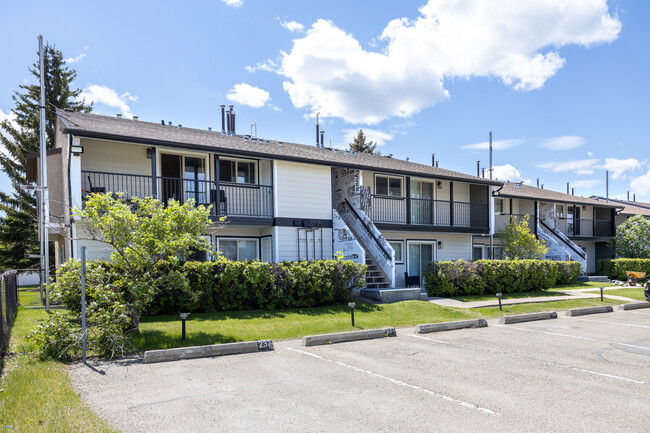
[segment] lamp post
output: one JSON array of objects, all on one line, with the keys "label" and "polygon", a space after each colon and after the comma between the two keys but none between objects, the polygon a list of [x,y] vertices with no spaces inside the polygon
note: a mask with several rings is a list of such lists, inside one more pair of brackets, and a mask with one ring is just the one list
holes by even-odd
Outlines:
[{"label": "lamp post", "polygon": [[347,304],[350,306],[351,319],[351,323],[353,327],[355,326],[354,311],[355,306],[355,302],[351,302]]},{"label": "lamp post", "polygon": [[499,304],[499,308],[502,312],[502,303],[501,301],[502,293],[498,292],[500,293],[496,293],[496,298],[497,296]]},{"label": "lamp post", "polygon": [[190,313],[180,313],[180,317],[182,321],[182,341],[186,341],[186,320]]}]

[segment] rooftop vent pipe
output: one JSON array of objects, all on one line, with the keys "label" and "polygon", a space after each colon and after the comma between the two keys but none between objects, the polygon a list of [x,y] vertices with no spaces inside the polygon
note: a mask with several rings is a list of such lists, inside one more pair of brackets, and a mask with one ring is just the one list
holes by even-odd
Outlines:
[{"label": "rooftop vent pipe", "polygon": [[316,119],[316,146],[319,147],[319,133],[320,135],[319,128],[319,116],[320,112],[317,112]]},{"label": "rooftop vent pipe", "polygon": [[432,153],[432,167],[435,167],[436,163],[435,165],[435,153]]},{"label": "rooftop vent pipe", "polygon": [[161,120],[161,125],[165,126],[163,125],[165,125],[165,121],[163,120]]},{"label": "rooftop vent pipe", "polygon": [[627,200],[629,203],[630,199],[630,191],[627,191]]},{"label": "rooftop vent pipe", "polygon": [[566,186],[567,184],[567,196],[569,194],[569,190],[570,186],[569,188],[569,182],[567,182]]},{"label": "rooftop vent pipe", "polygon": [[139,118],[137,118],[139,117],[134,115],[133,118],[134,121],[138,121]]},{"label": "rooftop vent pipe", "polygon": [[479,177],[480,177],[480,160],[477,160],[477,172],[476,176]]},{"label": "rooftop vent pipe", "polygon": [[221,132],[224,136],[226,134],[225,125],[225,105],[221,104],[220,106],[221,110],[221,120],[222,128]]},{"label": "rooftop vent pipe", "polygon": [[320,131],[320,146],[323,147],[324,147],[324,132],[326,131],[322,130],[324,131]]},{"label": "rooftop vent pipe", "polygon": [[576,188],[571,188],[571,195],[575,195],[574,193],[574,189]]},{"label": "rooftop vent pipe", "polygon": [[540,185],[540,180],[541,179],[537,178],[537,186],[539,189]]},{"label": "rooftop vent pipe", "polygon": [[120,113],[118,113],[117,116],[117,118],[122,118],[122,114]]}]

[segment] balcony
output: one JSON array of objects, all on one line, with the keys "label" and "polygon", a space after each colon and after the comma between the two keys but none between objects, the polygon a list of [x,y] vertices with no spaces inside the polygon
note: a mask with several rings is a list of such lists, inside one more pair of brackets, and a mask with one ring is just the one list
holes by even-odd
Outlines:
[{"label": "balcony", "polygon": [[487,230],[489,225],[488,210],[488,205],[474,203],[427,199],[388,196],[380,195],[371,195],[371,209],[367,212],[374,223],[421,225],[436,227],[451,227],[481,229]]},{"label": "balcony", "polygon": [[[525,218],[525,214],[497,214],[495,217],[495,231],[503,230],[507,224],[511,221],[518,222]],[[529,215],[528,222],[528,226],[531,233],[535,233],[535,223],[533,215]]]},{"label": "balcony", "polygon": [[124,200],[129,200],[135,197],[141,198],[156,196],[165,203],[171,199],[178,200],[182,203],[192,198],[197,204],[212,205],[211,216],[216,217],[226,216],[239,217],[273,218],[273,187],[266,185],[247,184],[227,182],[217,182],[204,180],[157,177],[153,183],[153,176],[91,171],[82,171],[82,189],[84,193],[123,193]]},{"label": "balcony", "polygon": [[599,237],[608,237],[613,236],[611,228],[611,220],[605,219],[587,219],[581,218],[577,219],[565,218],[556,218],[557,223],[556,226],[561,232],[570,237],[580,237],[584,238]]}]

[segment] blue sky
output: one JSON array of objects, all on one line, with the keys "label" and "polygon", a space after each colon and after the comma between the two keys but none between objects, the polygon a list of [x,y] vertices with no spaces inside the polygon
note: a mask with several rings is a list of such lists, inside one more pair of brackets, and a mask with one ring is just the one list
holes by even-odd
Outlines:
[{"label": "blue sky", "polygon": [[[361,128],[380,144],[381,153],[428,164],[434,151],[441,167],[475,174],[477,159],[487,168],[488,156],[485,143],[493,130],[495,177],[536,184],[536,177],[548,188],[564,191],[569,181],[579,195],[605,194],[605,169],[610,171],[610,195],[624,197],[629,190],[640,200],[650,201],[650,88],[647,84],[650,58],[650,2],[639,0],[529,0],[455,1],[451,0],[357,1],[306,2],[300,1],[214,0],[182,4],[178,2],[3,2],[0,24],[2,67],[0,71],[0,117],[7,117],[13,106],[11,97],[19,84],[31,79],[26,68],[36,60],[38,33],[61,50],[78,74],[75,86],[84,89],[85,99],[95,101],[95,113],[114,115],[119,112],[155,123],[163,119],[190,127],[220,129],[219,104],[235,104],[238,133],[248,133],[254,121],[260,137],[311,144],[315,134],[315,112],[320,112],[326,143],[341,148],[350,141],[350,134]],[[3,191],[10,188],[5,178],[0,180]]]}]

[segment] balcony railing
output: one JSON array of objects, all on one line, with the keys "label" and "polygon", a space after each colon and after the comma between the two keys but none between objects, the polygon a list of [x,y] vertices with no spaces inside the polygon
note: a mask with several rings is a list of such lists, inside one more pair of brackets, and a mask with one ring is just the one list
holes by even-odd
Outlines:
[{"label": "balcony railing", "polygon": [[608,237],[613,235],[611,229],[611,220],[595,219],[590,219],[580,218],[576,219],[568,218],[557,218],[557,227],[561,232],[570,237]]},{"label": "balcony railing", "polygon": [[449,227],[487,228],[489,224],[488,211],[488,205],[463,202],[455,202],[440,200],[386,196],[382,195],[371,195],[371,208],[368,214],[374,222],[379,223],[410,224]]},{"label": "balcony railing", "polygon": [[[511,221],[518,222],[524,218],[525,214],[500,214],[495,216],[495,226],[496,224],[495,231],[503,230],[507,224]],[[534,228],[534,216],[529,215],[528,222],[528,227],[531,233],[534,233],[535,229]]]},{"label": "balcony railing", "polygon": [[[157,195],[165,204],[170,198],[183,202],[192,199],[198,204],[212,205],[211,216],[236,216],[270,218],[273,216],[273,186],[210,181],[194,179],[184,179],[165,177],[156,177]],[[82,189],[84,193],[123,193],[126,200],[136,197],[142,198],[154,196],[152,176],[90,171],[82,171]],[[217,183],[220,189],[217,194]]]}]

